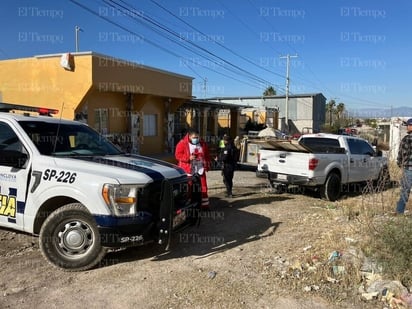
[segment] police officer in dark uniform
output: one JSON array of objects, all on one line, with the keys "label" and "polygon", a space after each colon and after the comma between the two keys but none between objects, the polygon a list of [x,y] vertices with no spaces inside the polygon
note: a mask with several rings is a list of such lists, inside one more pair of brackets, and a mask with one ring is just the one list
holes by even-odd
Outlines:
[{"label": "police officer in dark uniform", "polygon": [[226,187],[226,197],[232,198],[233,179],[235,170],[237,165],[237,149],[234,145],[232,140],[230,136],[224,136],[223,140],[224,142],[224,147],[221,149],[219,161],[221,162],[222,166],[222,171],[223,181]]}]

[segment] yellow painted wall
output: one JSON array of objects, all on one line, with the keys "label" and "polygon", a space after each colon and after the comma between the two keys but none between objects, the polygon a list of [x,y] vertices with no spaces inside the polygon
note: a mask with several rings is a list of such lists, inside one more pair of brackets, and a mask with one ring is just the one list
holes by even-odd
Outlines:
[{"label": "yellow painted wall", "polygon": [[[134,113],[143,116],[140,122],[141,128],[140,127],[141,136],[139,139],[141,142],[139,149],[141,154],[146,155],[164,153],[164,129],[165,125],[164,120],[164,101],[156,96],[138,95],[134,95],[132,104],[134,108],[130,113],[127,109],[127,98],[123,93],[101,92],[95,89],[87,96],[87,100],[82,105],[81,111],[87,111],[88,117],[88,124],[93,127],[95,126],[95,109],[107,109],[109,117],[108,123],[109,133],[128,133],[131,113]],[[157,115],[157,136],[143,136],[143,127],[144,123],[143,114],[153,114]]]},{"label": "yellow painted wall", "polygon": [[[165,101],[170,99],[170,112],[174,112],[184,102],[192,96],[192,78],[190,77],[143,66],[102,55],[91,53],[73,53],[74,71],[65,70],[60,64],[61,54],[20,59],[6,60],[0,61],[0,92],[2,102],[58,109],[61,113],[62,118],[74,119],[76,113],[82,112],[88,115],[87,122],[91,127],[95,127],[95,109],[104,108],[109,110],[108,133],[128,133],[130,117],[127,111],[127,101],[128,95],[133,94],[133,112],[144,114],[157,114],[157,136],[143,136],[138,140],[142,143],[139,148],[141,154],[163,154],[166,148],[165,141],[165,130],[167,123],[165,117]],[[141,134],[143,135],[143,119],[141,119]]]},{"label": "yellow painted wall", "polygon": [[113,58],[102,55],[96,55],[93,59],[93,83],[101,91],[121,91],[133,93],[148,94],[167,97],[186,98],[191,98],[192,94],[192,78],[185,76],[147,67]]},{"label": "yellow painted wall", "polygon": [[223,128],[230,127],[230,111],[226,112],[226,111],[223,113],[219,113],[218,116],[218,122],[219,126]]},{"label": "yellow painted wall", "polygon": [[[6,103],[12,103],[32,106],[47,107],[57,109],[61,112],[63,118],[74,119],[74,110],[85,95],[92,86],[91,63],[91,56],[75,56],[75,68],[74,72],[65,70],[60,64],[60,56],[36,58],[26,58],[0,61],[0,89],[2,101]],[[59,113],[56,117],[60,117]]]},{"label": "yellow painted wall", "polygon": [[130,112],[127,112],[126,107],[126,97],[121,93],[109,93],[101,92],[94,90],[87,97],[87,99],[82,106],[81,111],[87,112],[88,116],[88,120],[87,122],[91,127],[95,127],[95,109],[108,109],[108,125],[109,133],[128,133],[128,123],[130,116]]},{"label": "yellow painted wall", "polygon": [[141,149],[140,153],[143,155],[147,155],[156,153],[159,154],[163,153],[165,148],[164,141],[164,127],[165,123],[164,114],[164,101],[158,98],[154,97],[146,96],[145,100],[144,105],[141,110],[142,115],[146,114],[148,115],[153,114],[157,115],[157,136],[143,136],[143,130],[144,120],[141,122],[142,126],[141,135],[142,133],[141,142]]}]

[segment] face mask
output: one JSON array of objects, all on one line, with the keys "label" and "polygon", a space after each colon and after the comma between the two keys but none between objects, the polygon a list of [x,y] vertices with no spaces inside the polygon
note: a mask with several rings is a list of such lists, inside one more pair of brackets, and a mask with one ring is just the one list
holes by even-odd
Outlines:
[{"label": "face mask", "polygon": [[198,138],[192,138],[191,141],[191,143],[195,145],[198,144],[199,140]]}]

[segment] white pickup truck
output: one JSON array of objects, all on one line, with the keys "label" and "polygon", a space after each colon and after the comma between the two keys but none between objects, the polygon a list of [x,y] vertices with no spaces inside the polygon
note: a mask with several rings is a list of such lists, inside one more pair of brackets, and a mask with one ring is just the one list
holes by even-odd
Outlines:
[{"label": "white pickup truck", "polygon": [[291,141],[269,140],[262,143],[259,153],[258,171],[266,173],[273,189],[278,192],[285,190],[290,184],[319,190],[322,198],[332,201],[339,199],[344,184],[357,183],[371,180],[376,182],[380,179],[388,180],[389,176],[387,158],[382,156],[381,152],[376,152],[369,142],[361,138],[351,136],[319,133],[302,135],[297,142]]},{"label": "white pickup truck", "polygon": [[[173,231],[195,223],[198,218],[200,195],[189,189],[195,187],[184,171],[175,165],[152,158],[122,153],[118,148],[85,124],[40,115],[54,114],[59,111],[47,109],[0,103],[0,227],[9,228],[38,235],[42,253],[50,263],[68,271],[78,271],[92,268],[100,262],[108,248],[120,248],[140,245],[155,241],[168,246]],[[24,110],[27,114],[11,113],[18,110]],[[31,112],[37,112],[34,117]]]}]

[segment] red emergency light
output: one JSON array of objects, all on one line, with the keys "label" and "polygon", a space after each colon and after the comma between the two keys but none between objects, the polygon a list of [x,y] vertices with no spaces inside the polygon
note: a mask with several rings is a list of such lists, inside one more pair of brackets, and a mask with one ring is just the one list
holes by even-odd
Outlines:
[{"label": "red emergency light", "polygon": [[41,115],[46,115],[57,114],[58,112],[58,110],[46,108],[38,108],[38,113]]},{"label": "red emergency light", "polygon": [[32,112],[36,112],[40,115],[46,116],[50,116],[54,114],[58,114],[59,111],[55,109],[46,108],[42,107],[36,107],[23,105],[6,103],[0,103],[0,111],[7,112],[9,112],[13,110],[25,111]]}]

